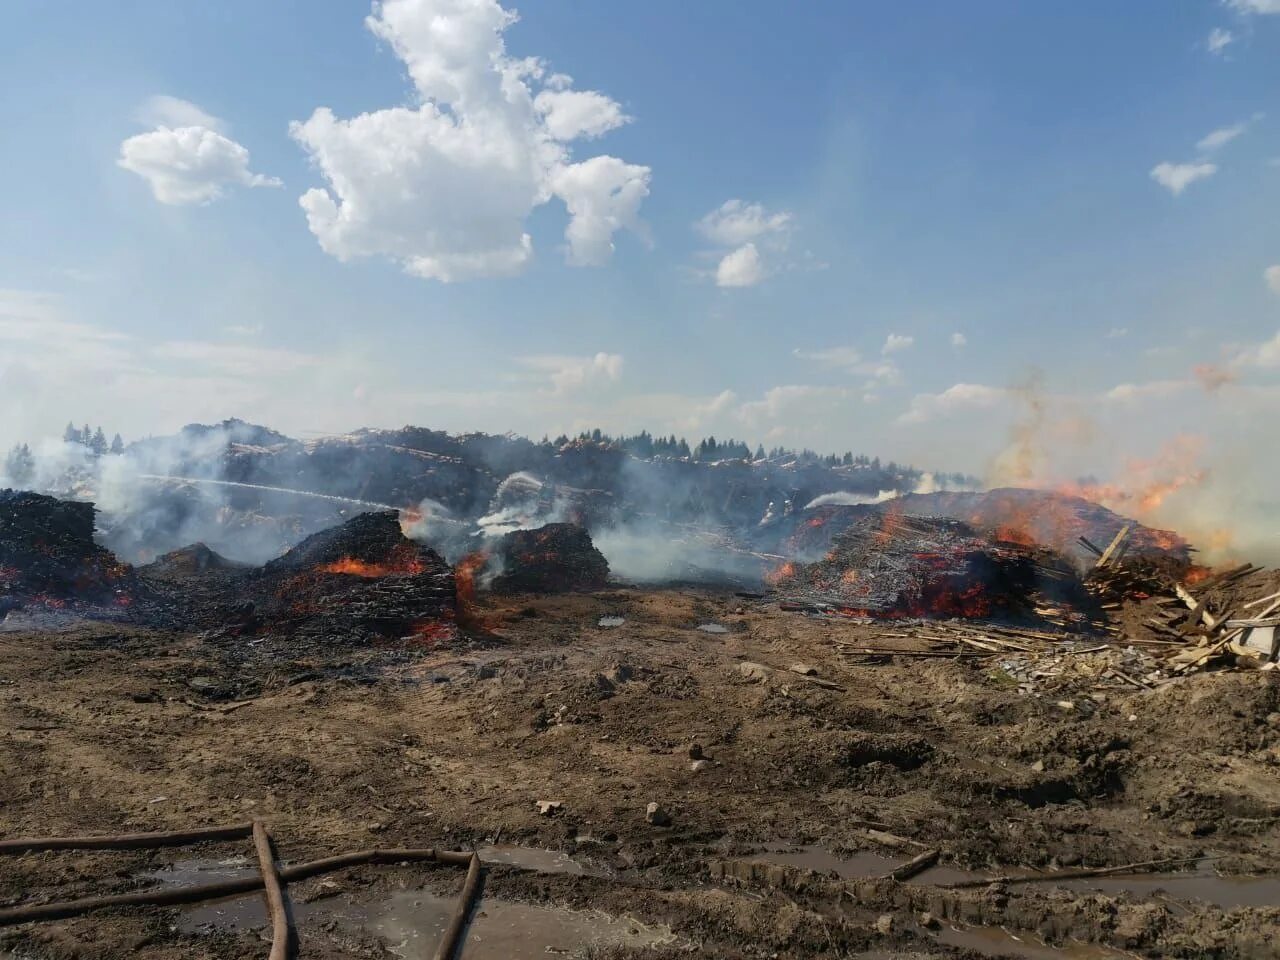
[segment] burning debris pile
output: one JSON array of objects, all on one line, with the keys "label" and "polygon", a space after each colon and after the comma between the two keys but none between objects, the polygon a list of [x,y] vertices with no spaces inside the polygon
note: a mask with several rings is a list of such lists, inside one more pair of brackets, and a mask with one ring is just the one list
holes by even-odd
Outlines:
[{"label": "burning debris pile", "polygon": [[247,570],[249,565],[227,559],[203,543],[197,543],[165,554],[143,569],[147,576],[175,579],[199,576],[221,572],[228,573]]},{"label": "burning debris pile", "polygon": [[428,547],[404,538],[394,512],[364,513],[339,526],[310,536],[285,554],[244,578],[242,588],[252,602],[252,610],[243,610],[242,629],[263,633],[285,634],[297,638],[357,644],[378,640],[413,639],[434,643],[455,638],[456,595],[453,574],[443,559]]},{"label": "burning debris pile", "polygon": [[1034,547],[990,541],[965,523],[947,518],[911,516],[862,506],[846,517],[848,524],[824,559],[808,564],[787,563],[771,578],[778,590],[835,607],[847,615],[883,617],[960,617],[1025,616],[1033,613],[1069,615],[1057,607],[1044,607],[1040,603],[1067,604],[1083,608],[1091,606],[1077,575],[1065,559],[1052,552]]},{"label": "burning debris pile", "polygon": [[0,490],[0,617],[10,610],[36,604],[52,609],[81,604],[108,604],[121,607],[129,605],[134,584],[132,570],[94,541],[95,509],[93,503],[64,501],[34,493]]},{"label": "burning debris pile", "polygon": [[1142,557],[1183,567],[1189,563],[1190,547],[1186,540],[1174,532],[1145,527],[1082,498],[1051,491],[1014,488],[1001,488],[983,492],[940,492],[928,494],[907,494],[876,505],[820,505],[807,510],[796,518],[781,545],[782,552],[798,556],[816,556],[829,551],[832,541],[868,510],[911,517],[933,517],[959,520],[995,542],[1045,547],[1085,564],[1091,564],[1122,529],[1127,529],[1126,549],[1131,558]]},{"label": "burning debris pile", "polygon": [[536,592],[556,593],[595,589],[605,586],[609,576],[609,566],[605,556],[594,546],[586,528],[569,523],[552,523],[537,529],[512,531],[501,538],[490,560],[490,568],[497,571],[490,581],[491,590],[502,593]]}]

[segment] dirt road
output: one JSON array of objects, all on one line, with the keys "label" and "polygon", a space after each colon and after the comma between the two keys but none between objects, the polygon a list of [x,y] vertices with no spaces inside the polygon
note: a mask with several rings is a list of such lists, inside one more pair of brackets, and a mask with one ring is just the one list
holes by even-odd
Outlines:
[{"label": "dirt road", "polygon": [[[556,925],[568,948],[627,955],[933,956],[1012,950],[1022,956],[1280,956],[1280,904],[1280,687],[1276,672],[1205,675],[1159,690],[1065,705],[1017,692],[985,660],[859,660],[840,653],[835,638],[893,644],[883,628],[812,619],[709,591],[617,591],[577,596],[494,599],[480,612],[491,633],[464,649],[323,649],[204,642],[189,636],[83,623],[51,632],[0,632],[0,836],[62,835],[166,829],[265,818],[289,862],[370,847],[489,847],[489,859],[543,867],[544,873],[494,864],[467,957],[500,947],[499,925],[521,932],[507,956],[546,956],[540,925]],[[451,867],[361,867],[291,888],[304,958],[431,956],[430,930],[406,930],[462,884]],[[0,957],[240,958],[264,956],[256,897],[236,906],[132,909],[0,930]],[[8,857],[0,874],[0,905],[135,889],[247,869],[247,843],[188,850]],[[939,885],[972,877],[1202,856],[1198,874],[1109,881],[1101,894],[1088,881],[952,890]],[[902,884],[872,878],[926,849],[940,850],[941,866]],[[1038,939],[1089,942],[1041,954]],[[648,804],[659,803],[670,825],[648,823]],[[541,816],[538,800],[560,803]]]}]

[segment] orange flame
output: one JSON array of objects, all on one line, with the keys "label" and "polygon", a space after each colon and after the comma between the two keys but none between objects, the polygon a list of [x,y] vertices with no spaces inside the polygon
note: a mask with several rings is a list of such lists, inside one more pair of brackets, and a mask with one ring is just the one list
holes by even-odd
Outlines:
[{"label": "orange flame", "polygon": [[797,572],[795,564],[789,561],[782,564],[775,569],[764,574],[764,579],[767,584],[772,585],[777,585],[787,580],[794,578]]},{"label": "orange flame", "polygon": [[394,575],[417,574],[423,572],[424,567],[420,560],[414,559],[394,560],[387,563],[376,563],[363,561],[350,557],[345,557],[337,561],[317,567],[319,573],[341,574],[373,579]]}]

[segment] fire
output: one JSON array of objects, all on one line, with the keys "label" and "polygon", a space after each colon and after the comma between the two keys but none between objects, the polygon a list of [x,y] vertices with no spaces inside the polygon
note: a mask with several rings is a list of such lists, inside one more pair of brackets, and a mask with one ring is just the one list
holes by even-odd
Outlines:
[{"label": "fire", "polygon": [[877,542],[883,544],[894,538],[903,523],[904,519],[901,508],[891,503],[883,512],[881,528],[877,535]]},{"label": "fire", "polygon": [[796,567],[793,562],[787,561],[774,570],[765,573],[764,578],[765,582],[771,585],[777,585],[787,580],[794,578],[796,574]]},{"label": "fire", "polygon": [[477,551],[463,557],[454,568],[457,603],[457,616],[459,623],[476,628],[484,628],[484,621],[478,616],[476,599],[478,583],[477,582],[490,557],[486,551]]},{"label": "fire", "polygon": [[426,620],[415,624],[409,641],[431,648],[451,642],[455,636],[453,625],[437,620]]},{"label": "fire", "polygon": [[852,568],[845,571],[841,576],[842,582],[848,585],[856,584],[860,579],[860,575],[858,571]]},{"label": "fire", "polygon": [[1197,565],[1193,565],[1187,572],[1184,578],[1184,584],[1187,586],[1193,586],[1207,579],[1211,576],[1212,572],[1211,568]]},{"label": "fire", "polygon": [[396,575],[414,575],[422,573],[425,568],[421,560],[409,550],[388,558],[387,562],[370,562],[347,556],[331,563],[322,565],[316,569],[320,573],[350,575],[370,579],[379,578]]},{"label": "fire", "polygon": [[1034,536],[1020,524],[1000,524],[994,531],[994,540],[1026,546],[1034,546],[1037,542]]}]

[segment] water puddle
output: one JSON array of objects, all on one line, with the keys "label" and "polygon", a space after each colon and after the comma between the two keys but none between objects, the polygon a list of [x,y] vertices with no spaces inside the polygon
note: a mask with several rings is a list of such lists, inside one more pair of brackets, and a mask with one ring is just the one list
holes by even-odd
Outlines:
[{"label": "water puddle", "polygon": [[[545,960],[548,954],[567,954],[607,947],[642,948],[675,941],[669,928],[650,928],[626,919],[595,912],[579,912],[560,908],[495,900],[483,900],[467,932],[464,951],[469,960]],[[382,935],[391,945],[392,951],[405,960],[424,960],[432,956],[455,907],[455,900],[417,892],[395,893],[369,929]]]},{"label": "water puddle", "polygon": [[479,847],[477,851],[485,863],[516,866],[542,873],[547,873],[580,876],[609,877],[613,875],[610,871],[572,858],[567,854],[558,851],[509,845]]},{"label": "water puddle", "polygon": [[1192,872],[1155,875],[1122,876],[1064,881],[1059,886],[1079,892],[1100,892],[1111,894],[1126,892],[1138,897],[1153,898],[1161,895],[1174,899],[1203,901],[1227,909],[1239,907],[1273,907],[1280,904],[1280,876],[1224,876],[1205,870]]},{"label": "water puddle", "polygon": [[843,879],[863,879],[884,876],[907,860],[892,859],[868,852],[859,852],[850,856],[840,857],[817,845],[770,844],[766,847],[764,852],[753,857],[754,860],[826,873],[834,873]]},{"label": "water puddle", "polygon": [[[567,954],[608,947],[642,948],[676,941],[668,926],[652,926],[598,912],[584,912],[548,905],[528,904],[483,897],[466,934],[466,956],[472,960],[544,960],[550,954]],[[318,928],[382,937],[396,956],[409,960],[431,958],[456,908],[456,895],[440,896],[424,891],[400,891],[375,902],[364,902],[342,893],[308,902],[291,899],[290,907],[301,937]],[[188,933],[263,928],[268,924],[262,896],[255,892],[241,897],[199,904],[183,910],[179,928]],[[596,869],[555,851],[509,846],[491,846],[478,851],[487,862],[512,864],[540,871],[593,876]],[[224,861],[190,860],[144,875],[168,884],[188,885],[255,874],[257,869],[246,857]]]},{"label": "water puddle", "polygon": [[[1280,875],[1234,876],[1217,874],[1209,864],[1202,864],[1195,870],[1165,873],[1147,873],[1063,880],[1054,882],[1038,881],[1039,886],[1053,886],[1080,893],[1128,894],[1143,899],[1199,900],[1226,909],[1241,907],[1269,907],[1280,904]],[[922,873],[913,882],[924,884],[944,885],[981,879],[988,874],[941,866]],[[1026,876],[1039,878],[1046,875],[1027,869]],[[1000,871],[1006,876],[1020,871]]]},{"label": "water puddle", "polygon": [[730,632],[728,627],[722,624],[711,622],[699,624],[696,629],[705,633],[718,634],[726,634]]},{"label": "water puddle", "polygon": [[614,628],[622,626],[626,621],[624,617],[618,616],[602,616],[598,621],[598,626],[604,628]]},{"label": "water puddle", "polygon": [[1028,935],[1017,936],[999,927],[948,927],[931,934],[938,942],[948,946],[971,950],[991,957],[1012,957],[1024,960],[1109,960],[1133,956],[1122,951],[1099,944],[1069,941],[1059,946],[1048,945]]}]

